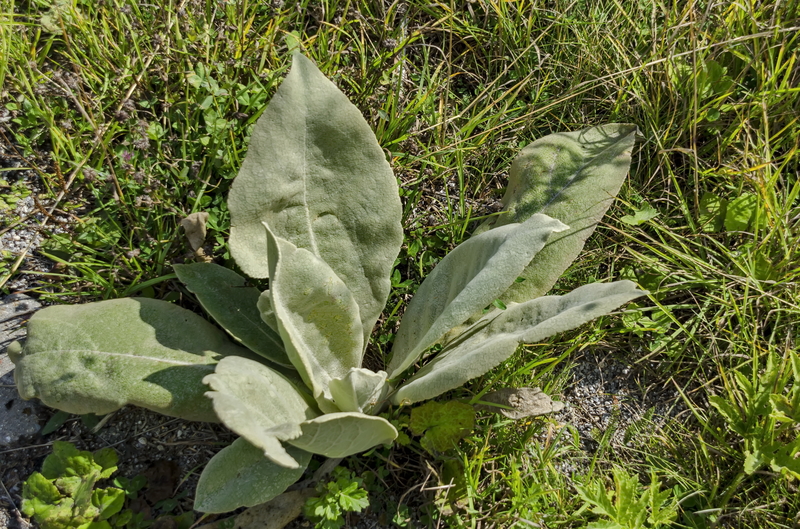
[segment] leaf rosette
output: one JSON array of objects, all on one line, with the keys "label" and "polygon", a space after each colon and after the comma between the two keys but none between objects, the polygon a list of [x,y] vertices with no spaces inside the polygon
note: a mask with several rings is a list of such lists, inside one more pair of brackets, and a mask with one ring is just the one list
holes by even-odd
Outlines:
[{"label": "leaf rosette", "polygon": [[[389,293],[391,272],[402,242],[401,207],[397,183],[382,149],[359,110],[305,57],[295,52],[291,70],[255,126],[247,155],[227,200],[231,214],[230,251],[239,268],[250,278],[269,278],[269,288],[261,292],[238,273],[209,262],[175,265],[176,274],[217,325],[171,303],[148,299],[121,299],[76,306],[50,306],[31,318],[26,345],[10,347],[19,394],[72,413],[107,413],[130,403],[184,419],[222,422],[241,438],[215,455],[201,474],[194,507],[203,512],[225,512],[270,501],[300,477],[314,453],[333,458],[346,457],[397,439],[397,429],[377,414],[388,404],[403,405],[429,399],[482,375],[508,358],[522,344],[537,342],[608,313],[644,293],[629,281],[589,284],[562,296],[544,296],[577,255],[617,194],[627,172],[636,131],[634,125],[612,124],[548,136],[526,146],[512,166],[503,211],[445,257],[420,285],[401,322],[386,371],[373,372],[361,366],[365,348]],[[453,436],[439,424],[423,424],[431,450],[445,449]],[[439,353],[415,373],[414,367],[439,343]],[[491,305],[502,308],[483,313]]]}]

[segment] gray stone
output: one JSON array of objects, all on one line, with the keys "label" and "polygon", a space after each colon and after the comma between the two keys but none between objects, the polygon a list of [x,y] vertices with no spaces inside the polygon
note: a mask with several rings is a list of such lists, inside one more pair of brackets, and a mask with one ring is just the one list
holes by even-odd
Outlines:
[{"label": "gray stone", "polygon": [[0,299],[0,446],[5,446],[17,441],[20,437],[34,434],[39,431],[41,418],[46,416],[43,407],[36,401],[24,401],[17,392],[13,377],[13,364],[8,357],[6,350],[9,344],[16,340],[22,340],[25,336],[25,324],[32,314],[42,306],[37,301],[22,294],[16,294]]},{"label": "gray stone", "polygon": [[13,373],[9,373],[0,378],[0,446],[6,446],[15,442],[23,436],[32,435],[40,431],[40,422],[46,418],[45,410],[37,400],[25,401],[19,395],[14,384]]},{"label": "gray stone", "polygon": [[25,336],[25,324],[32,314],[42,306],[37,301],[30,297],[23,294],[13,294],[0,299],[0,376],[7,375],[13,368],[13,364],[5,353],[9,344],[16,340],[22,340]]}]

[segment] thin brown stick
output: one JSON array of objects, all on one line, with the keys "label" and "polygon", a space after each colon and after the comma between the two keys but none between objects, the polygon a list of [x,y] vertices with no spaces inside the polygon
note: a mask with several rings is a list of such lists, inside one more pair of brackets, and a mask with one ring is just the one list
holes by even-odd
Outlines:
[{"label": "thin brown stick", "polygon": [[11,504],[17,519],[18,524],[22,527],[29,526],[24,520],[21,513],[17,508],[11,496],[0,477],[0,485],[8,498]]}]

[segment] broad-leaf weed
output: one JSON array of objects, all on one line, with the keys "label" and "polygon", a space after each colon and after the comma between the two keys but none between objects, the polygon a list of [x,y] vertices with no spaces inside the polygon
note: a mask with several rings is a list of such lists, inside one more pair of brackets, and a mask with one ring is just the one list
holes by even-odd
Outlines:
[{"label": "broad-leaf weed", "polygon": [[629,475],[626,471],[618,467],[612,469],[614,486],[610,492],[602,480],[595,480],[584,486],[576,485],[577,492],[595,514],[602,515],[605,519],[589,523],[586,529],[640,529],[661,527],[673,521],[677,515],[677,500],[671,497],[674,492],[670,489],[661,491],[661,484],[655,474],[651,474],[651,485],[643,488],[637,477]]}]

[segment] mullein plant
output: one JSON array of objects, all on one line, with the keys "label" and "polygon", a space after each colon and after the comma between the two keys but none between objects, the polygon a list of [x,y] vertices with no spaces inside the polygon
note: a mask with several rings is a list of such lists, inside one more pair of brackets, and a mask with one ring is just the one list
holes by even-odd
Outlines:
[{"label": "mullein plant", "polygon": [[520,344],[536,342],[609,313],[644,293],[629,281],[587,284],[563,296],[544,296],[578,254],[616,195],[628,171],[637,129],[630,124],[611,124],[544,137],[524,148],[512,165],[502,213],[481,224],[474,234],[445,257],[424,280],[403,316],[385,372],[362,368],[363,353],[391,289],[390,276],[403,239],[398,185],[381,147],[358,109],[304,56],[295,52],[291,70],[254,127],[247,156],[227,198],[231,217],[229,248],[237,265],[249,278],[269,279],[269,289],[262,292],[233,270],[209,262],[175,265],[175,272],[219,327],[190,311],[158,299],[130,298],[44,308],[31,318],[24,347],[17,342],[10,347],[19,395],[74,414],[107,414],[129,403],[187,420],[220,421],[241,437],[218,453],[203,470],[196,492],[195,509],[205,512],[222,512],[263,503],[284,491],[302,475],[313,453],[339,459],[393,441],[398,434],[392,423],[376,415],[387,405],[402,406],[431,399],[493,369],[513,354]]}]

